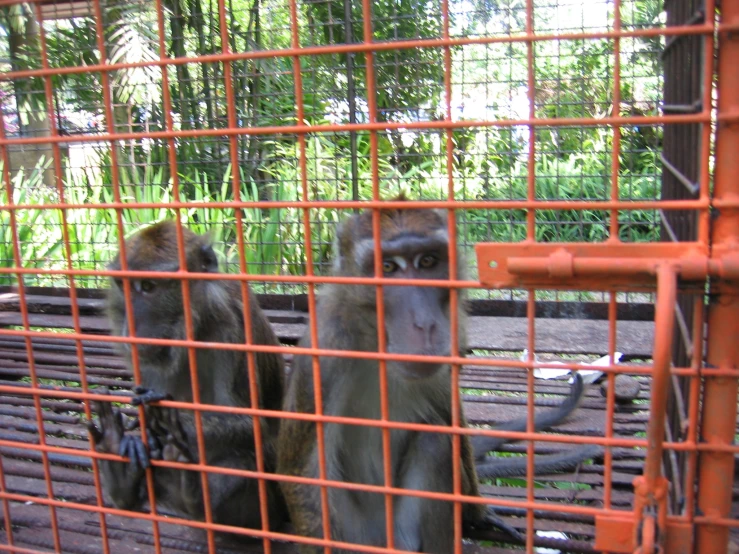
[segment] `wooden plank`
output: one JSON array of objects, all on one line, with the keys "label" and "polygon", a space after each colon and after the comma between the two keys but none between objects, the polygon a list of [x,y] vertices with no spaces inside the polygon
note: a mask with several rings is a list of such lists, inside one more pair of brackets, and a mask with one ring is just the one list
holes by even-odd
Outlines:
[{"label": "wooden plank", "polygon": [[[537,319],[536,324],[536,347],[538,353],[576,354],[605,355],[608,351],[608,322],[581,320],[561,320]],[[468,327],[468,344],[470,349],[493,351],[523,351],[528,345],[527,321],[517,318],[471,317]],[[620,322],[617,329],[617,350],[633,358],[650,358],[653,346],[653,322]],[[72,320],[69,315],[29,314],[29,322],[32,327],[59,329],[72,329]],[[281,342],[294,345],[306,331],[306,325],[295,323],[271,323]],[[98,334],[109,334],[109,324],[104,316],[80,316],[80,322],[83,332]],[[0,326],[21,326],[23,322],[19,312],[0,312]]]},{"label": "wooden plank", "polygon": [[[536,301],[536,318],[587,319],[608,319],[609,303],[603,302],[541,301]],[[517,317],[526,318],[527,302],[519,300],[483,299],[471,299],[466,302],[469,314],[478,316]],[[308,313],[308,298],[306,294],[260,294],[256,295],[259,303],[264,309]],[[650,303],[618,302],[617,307],[617,316],[620,321],[632,320],[643,321],[652,321],[654,317],[654,305]],[[58,287],[26,287],[26,292],[29,303],[35,298],[52,296],[65,299],[68,313],[72,313],[69,307],[69,289]],[[81,299],[105,299],[106,289],[77,288],[77,297]],[[13,287],[0,286],[0,299],[5,295],[18,295]]]},{"label": "wooden plank", "polygon": [[[604,355],[608,352],[609,322],[603,321],[558,319],[536,319],[535,323],[536,353],[581,354]],[[512,351],[516,352],[523,351],[528,345],[528,321],[524,318],[480,317],[470,317],[467,334],[468,344],[471,349]],[[654,322],[619,322],[617,327],[616,350],[624,353],[631,357],[651,357],[654,339]]]},{"label": "wooden plank", "polygon": [[[51,314],[37,314],[31,313],[29,316],[29,326],[54,329],[73,329],[73,322],[71,316]],[[83,332],[97,334],[109,334],[109,325],[106,318],[102,316],[80,316],[80,324]],[[5,311],[0,313],[0,327],[7,326],[23,326],[23,321],[20,313]]]}]

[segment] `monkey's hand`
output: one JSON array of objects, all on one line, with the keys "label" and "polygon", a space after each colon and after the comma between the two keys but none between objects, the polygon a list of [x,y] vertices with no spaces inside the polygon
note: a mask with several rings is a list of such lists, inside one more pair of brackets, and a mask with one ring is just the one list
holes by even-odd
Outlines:
[{"label": "monkey's hand", "polygon": [[[131,467],[135,472],[142,471],[149,467],[149,458],[143,443],[137,436],[126,435],[125,430],[132,430],[139,426],[138,420],[124,417],[121,411],[113,407],[111,402],[93,402],[93,410],[97,413],[99,427],[92,421],[87,421],[87,426],[95,445],[95,451],[114,454],[129,458]],[[103,394],[109,394],[108,388],[103,388],[99,390]]]},{"label": "monkey's hand", "polygon": [[[96,451],[105,453],[116,454],[129,458],[130,463],[107,460],[99,460],[98,465],[104,492],[110,501],[118,508],[131,510],[140,509],[145,494],[144,479],[144,471],[149,465],[149,458],[140,437],[125,434],[139,425],[138,419],[124,418],[123,414],[109,402],[93,402],[93,409],[98,415],[97,425],[91,421],[86,422]],[[108,390],[104,387],[101,392],[108,395]]]},{"label": "monkey's hand", "polygon": [[190,450],[188,436],[182,423],[179,410],[170,409],[166,411],[167,427],[168,433],[166,436],[162,454],[164,460],[185,463],[193,463],[197,461],[198,455]]},{"label": "monkey's hand", "polygon": [[189,445],[188,435],[180,417],[181,410],[164,408],[146,405],[145,413],[150,440],[150,446],[154,445],[156,451],[151,455],[164,460],[185,463],[194,463],[197,459],[197,455],[193,453]]},{"label": "monkey's hand", "polygon": [[142,405],[146,406],[154,402],[157,402],[161,400],[170,400],[173,398],[170,394],[157,391],[140,386],[135,386],[134,391],[135,395],[130,402],[135,406]]},{"label": "monkey's hand", "polygon": [[178,417],[179,410],[159,407],[153,404],[162,400],[172,400],[172,395],[147,388],[138,385],[134,390],[135,395],[132,400],[132,405],[144,405],[149,453],[152,459],[162,459],[168,461],[190,462],[193,460],[175,454],[175,451],[187,451],[185,440],[180,439],[185,435]]}]

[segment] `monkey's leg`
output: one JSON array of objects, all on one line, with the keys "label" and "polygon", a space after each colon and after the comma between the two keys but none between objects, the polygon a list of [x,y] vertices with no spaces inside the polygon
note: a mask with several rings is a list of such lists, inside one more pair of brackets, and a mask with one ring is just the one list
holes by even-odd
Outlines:
[{"label": "monkey's leg", "polygon": [[[454,548],[453,503],[411,496],[399,495],[394,498],[394,516],[395,546],[399,549],[425,553],[442,554],[452,552]],[[451,492],[453,488],[453,473],[451,440],[448,436],[425,432],[414,433],[408,450],[403,454],[397,487],[405,489],[439,492]]]},{"label": "monkey's leg", "polygon": [[[479,504],[466,504],[463,509],[463,523],[465,527],[485,529],[496,528],[506,533],[519,542],[525,542],[524,537],[513,527],[500,518],[491,506]],[[462,493],[469,496],[480,496],[478,479],[471,442],[467,436],[461,436],[461,451]],[[465,421],[464,415],[461,413],[461,421]]]},{"label": "monkey's leg", "polygon": [[[91,421],[86,422],[97,452],[116,454],[130,458],[130,462],[117,462],[106,460],[99,460],[98,464],[100,471],[103,489],[113,504],[122,509],[139,509],[142,505],[145,491],[143,478],[145,470],[149,465],[149,459],[145,448],[141,440],[137,437],[125,434],[126,427],[133,428],[133,426],[124,424],[123,415],[118,409],[114,409],[109,401],[100,403],[95,402],[92,409],[98,414],[100,429]],[[108,394],[107,389],[102,389],[103,394]]]},{"label": "monkey's leg", "polygon": [[[557,407],[536,414],[534,424],[534,431],[537,432],[548,429],[558,424],[570,415],[579,405],[584,395],[585,389],[583,379],[579,373],[575,373],[573,382],[568,397]],[[518,441],[503,438],[484,436],[472,436],[470,440],[473,447],[476,461],[483,461],[487,453],[497,450],[504,444]],[[527,428],[527,418],[524,417],[495,426],[494,429],[502,431],[525,432]]]},{"label": "monkey's leg", "polygon": [[[201,417],[208,465],[235,469],[256,470],[253,442],[253,424],[251,418],[240,416],[205,413]],[[260,509],[257,479],[207,472],[208,486],[213,520],[217,523],[249,528],[261,527]],[[151,408],[151,424],[159,429],[166,429],[167,434],[163,442],[162,455],[163,460],[185,463],[197,463],[199,459],[193,414],[182,410]],[[203,518],[205,514],[201,474],[196,471],[181,470],[179,496],[183,510],[192,517]],[[270,510],[270,521],[274,526],[279,523],[276,507],[277,490],[273,490],[268,502]],[[264,444],[265,453],[270,456],[271,445]],[[273,462],[265,464],[272,469]]]}]

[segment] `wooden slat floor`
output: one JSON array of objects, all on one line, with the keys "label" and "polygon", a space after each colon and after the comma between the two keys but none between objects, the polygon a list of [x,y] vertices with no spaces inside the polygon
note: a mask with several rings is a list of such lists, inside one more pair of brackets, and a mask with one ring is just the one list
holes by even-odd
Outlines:
[{"label": "wooden slat floor", "polygon": [[[556,508],[561,504],[603,507],[604,488],[602,459],[571,474],[538,477],[535,499],[552,503],[552,510],[536,514],[535,527],[538,531],[559,531],[568,535],[567,542],[538,537],[535,543],[565,552],[593,552],[594,518],[564,514]],[[16,442],[0,446],[6,491],[44,499],[47,495],[40,453],[22,448],[26,444],[38,444],[39,438],[31,396],[4,393],[0,399],[0,440]],[[526,373],[475,365],[473,356],[461,374],[465,408],[470,425],[489,425],[526,414]],[[73,341],[65,340],[62,333],[72,324],[62,298],[30,298],[37,321],[32,324],[61,331],[58,339],[33,339],[33,352],[38,376],[56,390],[80,391],[79,363]],[[52,469],[54,498],[94,506],[96,502],[90,458],[53,454],[49,456]],[[42,399],[47,444],[88,450],[87,432],[81,422],[82,404],[71,399]],[[34,502],[8,502],[14,545],[36,551],[54,551],[50,509]],[[56,508],[62,551],[82,554],[104,552],[99,515],[71,508]],[[131,375],[108,342],[91,341],[83,343],[89,386],[119,387],[123,391],[131,387]],[[112,553],[155,552],[152,523],[133,517],[106,516],[108,542]],[[632,503],[632,478],[642,470],[643,453],[638,450],[615,448],[611,479],[613,508],[629,510]],[[597,385],[592,386],[578,412],[555,431],[564,435],[602,436],[605,428],[605,401]],[[28,387],[28,358],[23,338],[2,336],[0,340],[0,386]],[[644,436],[649,398],[649,380],[642,377],[642,390],[636,403],[617,406],[613,429],[618,437]],[[162,552],[208,552],[201,533],[178,525],[160,524]],[[273,325],[284,343],[293,344],[303,331],[306,313],[281,311],[267,311]],[[643,342],[651,340],[652,329],[644,322],[624,322],[624,346],[619,349],[634,358],[650,355]],[[505,335],[505,318],[474,318],[471,335],[485,336],[484,329],[503,328],[494,338],[478,341],[478,348],[492,350],[518,350],[518,344],[490,344]],[[495,533],[481,533],[465,540],[465,552],[516,552],[520,547],[503,545]],[[565,381],[536,381],[537,409],[559,403],[569,388]],[[108,330],[97,299],[82,299],[81,306],[87,331],[103,334]],[[517,500],[526,498],[526,489],[511,483],[483,484],[483,495]],[[0,299],[0,326],[17,325],[11,299],[6,295]],[[559,342],[572,353],[603,353],[601,343],[575,347],[563,337]],[[575,320],[567,320],[568,325],[582,336],[593,335],[593,321]],[[223,545],[218,552],[261,552],[261,543],[244,546]],[[525,519],[501,509],[508,522],[525,532]],[[537,443],[536,452],[547,453],[570,446],[553,443]],[[274,543],[273,552],[296,552],[293,545]],[[524,444],[511,444],[502,449],[516,454],[525,451]],[[4,522],[0,522],[0,545],[9,543]],[[7,516],[0,505],[0,518]],[[563,320],[549,320],[559,326]]]}]

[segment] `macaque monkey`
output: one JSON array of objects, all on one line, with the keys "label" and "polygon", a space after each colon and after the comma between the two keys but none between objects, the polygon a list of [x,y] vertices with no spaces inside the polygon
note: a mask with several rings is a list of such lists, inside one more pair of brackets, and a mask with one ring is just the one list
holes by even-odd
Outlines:
[{"label": "macaque monkey", "polygon": [[[381,245],[374,243],[371,210],[352,216],[341,225],[336,237],[334,274],[340,276],[370,277],[375,275],[375,249],[382,248],[382,274],[388,278],[411,278],[449,280],[447,212],[429,209],[383,209],[380,218]],[[445,356],[451,354],[450,295],[448,287],[384,286],[383,290],[385,315],[384,328],[389,353]],[[445,364],[387,361],[388,404],[391,421],[450,426],[452,394],[450,366]],[[327,285],[316,303],[319,348],[376,352],[379,344],[375,286]],[[401,430],[391,430],[391,485],[399,488],[446,493],[453,493],[452,436],[447,434]],[[379,361],[321,356],[320,362],[323,414],[380,420]],[[383,444],[381,428],[325,423],[324,428],[327,479],[384,486]],[[418,552],[452,553],[454,532],[453,503],[410,496],[394,496],[394,548]],[[331,540],[386,547],[385,495],[328,487]],[[314,422],[284,419],[280,427],[277,474],[319,478],[317,437]],[[323,539],[320,491],[318,486],[281,482],[293,525],[298,535]],[[312,358],[296,355],[289,377],[283,410],[292,412],[315,413]],[[461,435],[462,494],[479,497],[475,458],[486,463],[485,454],[507,440],[479,438],[477,456],[467,435]],[[498,527],[520,541],[522,536],[485,505],[469,503],[463,506],[464,525],[480,528]],[[582,380],[577,378],[567,401],[544,418],[545,425],[555,424],[576,407],[582,397]],[[465,314],[460,297],[458,336],[460,352],[466,352]],[[300,545],[301,552],[319,552],[322,548]],[[308,348],[312,342],[306,334],[300,345]],[[465,425],[464,415],[460,413],[460,425]],[[460,263],[458,275],[464,274]]]},{"label": "macaque monkey", "polygon": [[[139,437],[125,434],[130,428],[119,411],[106,402],[97,404],[98,426],[90,422],[89,426],[96,450],[130,457],[130,462],[99,461],[104,492],[115,506],[124,509],[141,509],[147,498],[144,471],[149,465],[149,457],[181,462],[195,462],[199,460],[193,411],[154,407],[150,402],[166,398],[181,401],[193,401],[193,396],[188,348],[138,344],[142,382],[132,403],[144,403],[149,452]],[[121,280],[115,280],[107,299],[113,335],[129,337],[129,318],[133,318],[136,337],[186,339],[181,281],[176,279],[131,279],[132,314],[127,313]],[[240,284],[236,281],[214,280],[191,280],[189,286],[193,332],[195,341],[245,344],[244,311]],[[251,407],[246,353],[242,351],[197,348],[196,355],[199,393],[201,403],[238,407]],[[250,470],[256,470],[254,423],[250,416],[203,411],[202,423],[207,465]],[[258,480],[215,473],[207,473],[213,521],[220,524],[253,528],[261,528]],[[180,270],[175,221],[164,221],[140,231],[125,242],[126,256],[129,270],[176,271]],[[153,467],[156,503],[192,519],[205,519],[200,472]],[[284,360],[280,354],[255,353],[259,408],[280,410],[284,380]],[[217,258],[208,238],[183,229],[187,272],[219,273]],[[249,297],[253,339],[256,344],[279,345],[278,340],[253,295]],[[275,471],[278,420],[260,418],[265,471]],[[275,528],[284,518],[284,505],[277,484],[267,481],[270,526]],[[121,350],[131,364],[131,344],[121,344]],[[110,265],[110,269],[121,269],[118,255]]]}]

